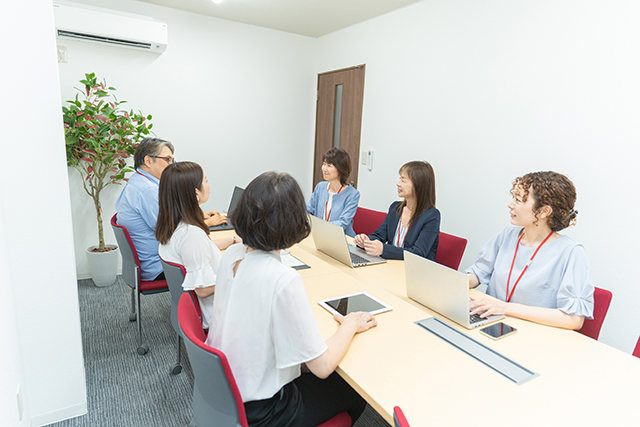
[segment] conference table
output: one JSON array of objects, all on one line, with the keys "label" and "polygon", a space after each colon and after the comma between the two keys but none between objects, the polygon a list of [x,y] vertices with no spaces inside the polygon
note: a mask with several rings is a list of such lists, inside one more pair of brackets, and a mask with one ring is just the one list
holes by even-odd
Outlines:
[{"label": "conference table", "polygon": [[[365,291],[393,307],[392,311],[376,315],[378,326],[355,337],[336,371],[393,426],[393,406],[401,407],[412,427],[487,424],[495,426],[564,425],[632,425],[639,422],[635,405],[640,394],[640,359],[575,332],[541,325],[508,316],[504,321],[518,329],[517,333],[496,341],[482,335],[478,329],[468,330],[407,297],[405,284],[404,261],[390,260],[384,264],[351,268],[316,250],[311,236],[288,251],[311,268],[299,270],[322,335],[326,339],[336,332],[338,325],[331,314],[318,304],[319,300]],[[414,322],[435,316],[472,338],[540,375],[519,386]],[[471,296],[480,292],[471,290]]]}]

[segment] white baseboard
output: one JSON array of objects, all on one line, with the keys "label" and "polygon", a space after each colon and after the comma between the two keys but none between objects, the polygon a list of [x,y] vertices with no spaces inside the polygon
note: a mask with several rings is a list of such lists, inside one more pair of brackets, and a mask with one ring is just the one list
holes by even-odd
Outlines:
[{"label": "white baseboard", "polygon": [[[89,271],[77,271],[77,278],[78,280],[91,279],[91,275]],[[122,274],[121,268],[120,267],[117,271],[117,274],[120,275]]]},{"label": "white baseboard", "polygon": [[65,408],[54,411],[44,414],[42,414],[31,417],[31,421],[30,425],[33,427],[38,427],[47,425],[87,414],[87,403],[85,402]]}]

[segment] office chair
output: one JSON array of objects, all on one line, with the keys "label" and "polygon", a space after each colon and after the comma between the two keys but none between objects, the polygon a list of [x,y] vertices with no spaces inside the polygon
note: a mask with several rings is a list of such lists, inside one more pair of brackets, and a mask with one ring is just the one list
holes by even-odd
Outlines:
[{"label": "office chair", "polygon": [[131,298],[132,306],[132,311],[129,317],[129,321],[137,321],[137,326],[138,336],[137,340],[138,344],[137,350],[138,354],[143,355],[147,353],[150,347],[147,344],[142,342],[140,299],[140,294],[146,295],[164,292],[168,291],[166,280],[156,280],[150,281],[140,280],[141,273],[140,262],[135,248],[131,240],[128,230],[123,226],[117,224],[117,212],[111,219],[111,224],[119,247],[123,262],[122,267],[122,276],[124,281],[132,290]]},{"label": "office chair", "polygon": [[634,350],[632,354],[632,355],[637,357],[640,358],[640,338],[639,338]]},{"label": "office chair", "polygon": [[[192,299],[187,294],[183,294],[180,298],[177,312],[179,324],[185,339],[185,343],[194,375],[193,410],[194,421],[196,426],[201,427],[212,426],[215,421],[215,427],[248,427],[244,405],[228,361],[224,353],[205,344],[206,337]],[[351,427],[351,420],[348,413],[344,412],[317,427]]]},{"label": "office chair", "polygon": [[396,406],[395,408],[394,406],[394,426],[397,427],[410,427],[410,426],[405,416],[400,407]]},{"label": "office chair", "polygon": [[595,287],[594,296],[594,308],[593,319],[585,319],[582,328],[576,331],[597,341],[612,299],[612,293],[607,290]]},{"label": "office chair", "polygon": [[353,219],[353,229],[356,234],[364,234],[368,235],[374,232],[382,223],[386,217],[386,213],[359,207],[358,207]]},{"label": "office chair", "polygon": [[452,269],[457,270],[463,256],[467,243],[467,239],[462,238],[441,232],[439,234],[439,239],[436,256],[436,262]]},{"label": "office chair", "polygon": [[177,315],[177,311],[180,298],[184,292],[189,294],[193,301],[201,322],[203,321],[198,298],[194,291],[185,291],[182,286],[186,272],[185,267],[179,264],[166,261],[161,258],[163,269],[172,299],[171,308],[171,323],[177,335],[177,362],[170,369],[171,374],[176,375],[180,373],[182,369],[180,349],[181,345],[182,337]]}]

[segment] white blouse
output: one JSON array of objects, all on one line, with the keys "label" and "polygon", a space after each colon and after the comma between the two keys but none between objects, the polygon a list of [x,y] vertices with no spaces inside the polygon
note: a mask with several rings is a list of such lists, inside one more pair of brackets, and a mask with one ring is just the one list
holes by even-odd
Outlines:
[{"label": "white blouse", "polygon": [[[300,376],[300,364],[315,359],[326,351],[327,347],[322,338],[300,275],[295,270],[282,264],[278,252],[252,251],[246,253],[246,245],[237,244],[225,250],[220,266],[210,329],[206,344],[221,350],[226,354],[244,402],[271,398],[285,385]],[[234,277],[233,266],[241,260],[240,264]]]},{"label": "white blouse", "polygon": [[[217,273],[222,255],[219,249],[201,228],[181,222],[175,230],[168,243],[159,246],[159,254],[162,259],[183,265],[187,271],[182,287],[187,291],[216,285]],[[204,298],[198,297],[203,316],[203,327],[208,329],[213,306],[214,295]]]}]

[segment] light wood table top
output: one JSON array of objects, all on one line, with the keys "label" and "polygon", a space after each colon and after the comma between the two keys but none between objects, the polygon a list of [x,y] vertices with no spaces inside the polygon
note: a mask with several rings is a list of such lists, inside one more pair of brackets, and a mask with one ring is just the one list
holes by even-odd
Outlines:
[{"label": "light wood table top", "polygon": [[[321,332],[325,339],[334,334],[338,326],[331,314],[318,305],[317,301],[365,290],[393,307],[392,311],[377,315],[378,327],[356,336],[337,371],[393,426],[393,406],[401,406],[412,427],[431,426],[467,426],[480,423],[494,426],[619,425],[633,425],[637,418],[636,402],[640,392],[640,359],[574,332],[540,325],[510,317],[504,321],[518,329],[517,333],[496,342],[480,334],[478,329],[467,330],[406,297],[404,261],[396,261],[353,269],[316,250],[311,236],[289,250],[293,255],[312,268],[298,271],[302,277]],[[433,315],[540,375],[521,385],[517,385],[414,323]],[[211,233],[212,238],[229,236],[230,231]]]},{"label": "light wood table top", "polygon": [[[356,336],[337,371],[392,425],[393,407],[400,405],[412,426],[453,426],[483,423],[498,426],[582,425],[628,425],[636,419],[635,401],[640,394],[640,359],[574,332],[540,325],[510,317],[504,321],[519,330],[516,334],[497,341],[492,340],[480,334],[478,329],[467,330],[406,297],[404,261],[390,261],[385,264],[352,269],[315,250],[307,240],[294,248],[294,253],[312,267],[303,278],[315,314],[324,338],[331,336],[338,328],[331,315],[316,303],[320,300],[365,290],[393,307],[392,311],[375,316],[379,323],[376,328]],[[527,383],[517,385],[414,323],[433,315],[540,375]],[[318,265],[318,274],[310,272]]]}]

